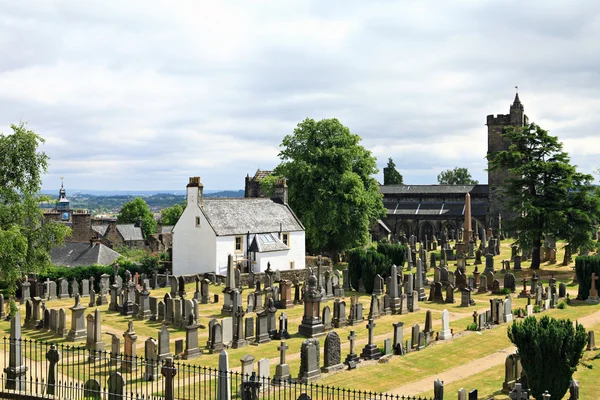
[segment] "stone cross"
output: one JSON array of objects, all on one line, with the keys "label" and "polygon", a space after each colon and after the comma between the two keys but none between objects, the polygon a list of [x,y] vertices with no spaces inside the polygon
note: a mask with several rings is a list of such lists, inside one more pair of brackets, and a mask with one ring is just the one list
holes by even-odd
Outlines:
[{"label": "stone cross", "polygon": [[374,329],[376,325],[372,319],[371,318],[366,326],[366,327],[369,331],[369,332],[368,344],[373,344],[374,340]]},{"label": "stone cross", "polygon": [[280,345],[276,348],[280,351],[280,364],[285,364],[286,358],[286,351],[289,347],[286,343],[285,341],[282,341]]},{"label": "stone cross", "polygon": [[349,336],[348,335],[348,339],[350,342],[350,353],[353,354],[354,352],[355,345],[355,341],[357,337],[355,333],[355,331],[351,330]]},{"label": "stone cross", "polygon": [[520,383],[516,383],[514,389],[510,392],[509,396],[511,400],[525,400],[529,399],[529,395],[527,391],[522,388],[522,384]]},{"label": "stone cross", "polygon": [[167,357],[164,361],[164,363],[161,369],[161,373],[165,378],[165,400],[174,400],[174,388],[173,384],[174,378],[177,372],[176,368],[173,364],[173,357]]}]

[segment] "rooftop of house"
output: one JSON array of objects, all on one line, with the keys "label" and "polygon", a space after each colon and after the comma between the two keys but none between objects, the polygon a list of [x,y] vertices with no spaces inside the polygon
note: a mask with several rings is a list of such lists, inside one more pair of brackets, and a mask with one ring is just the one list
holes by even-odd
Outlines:
[{"label": "rooftop of house", "polygon": [[272,174],[273,172],[274,171],[256,169],[257,170],[252,180],[257,181],[259,181]]},{"label": "rooftop of house", "polygon": [[133,224],[117,224],[116,226],[117,230],[121,235],[125,241],[143,241],[144,239],[141,227],[137,226]]},{"label": "rooftop of house", "polygon": [[100,243],[74,243],[70,242],[53,248],[51,251],[51,260],[54,265],[63,266],[88,266],[96,264],[105,265],[110,265],[121,255],[108,247]]},{"label": "rooftop of house", "polygon": [[267,198],[205,199],[202,208],[204,214],[217,236],[239,235],[248,233],[284,232],[303,231],[304,227],[288,205],[279,203]]},{"label": "rooftop of house", "polygon": [[258,252],[269,252],[274,251],[289,250],[289,247],[284,244],[279,238],[274,235],[270,233],[256,234],[249,247],[249,251]]}]

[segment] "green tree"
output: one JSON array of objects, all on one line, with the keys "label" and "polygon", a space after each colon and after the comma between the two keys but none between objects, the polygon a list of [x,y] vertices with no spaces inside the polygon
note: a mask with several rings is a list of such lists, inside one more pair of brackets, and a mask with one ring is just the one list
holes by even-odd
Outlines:
[{"label": "green tree", "polygon": [[387,166],[384,169],[384,185],[399,185],[403,184],[403,177],[399,171],[397,171],[396,166],[391,157],[389,157]]},{"label": "green tree", "polygon": [[145,238],[156,232],[157,223],[146,202],[142,198],[138,197],[124,204],[117,217],[117,223],[138,223],[138,221],[142,221],[142,231]]},{"label": "green tree", "polygon": [[18,125],[11,125],[12,134],[0,134],[0,278],[8,283],[8,291],[11,295],[15,294],[17,282],[23,274],[42,272],[51,265],[50,251],[53,246],[63,243],[66,236],[70,234],[70,229],[61,223],[44,220],[43,211],[39,206],[40,202],[50,200],[38,194],[41,188],[41,175],[47,171],[48,156],[37,149],[45,140],[27,128],[22,122]]},{"label": "green tree", "polygon": [[457,185],[474,185],[479,183],[478,181],[473,179],[470,173],[467,168],[457,167],[451,170],[450,169],[443,171],[437,176],[438,184]]},{"label": "green tree", "polygon": [[282,177],[274,174],[269,174],[271,175],[266,176],[259,181],[260,188],[263,193],[267,196],[271,196],[273,193],[276,181]]},{"label": "green tree", "polygon": [[[547,131],[533,123],[524,127],[506,127],[504,137],[510,144],[509,149],[488,155],[489,170],[507,169],[511,175],[501,190],[504,194],[508,207],[515,211],[515,216],[506,222],[518,233],[517,244],[526,249],[532,249],[531,269],[540,269],[540,251],[543,235],[550,234],[567,240],[578,246],[588,245],[592,238],[588,239],[598,215],[598,205],[594,188],[590,185],[594,178],[590,175],[578,173],[575,166],[571,165],[569,155],[562,150],[563,146],[556,137],[549,135]],[[583,214],[591,212],[587,217]]]},{"label": "green tree", "polygon": [[304,119],[295,129],[293,134],[284,136],[279,155],[282,161],[273,174],[287,177],[289,191],[288,195],[290,205],[305,226],[308,249],[312,252],[324,251],[334,254],[344,250],[364,245],[369,239],[369,228],[372,221],[383,216],[385,212],[377,181],[371,176],[377,173],[376,160],[369,151],[360,145],[360,137],[352,133],[336,119],[326,119],[319,121]]},{"label": "green tree", "polygon": [[172,206],[165,208],[161,211],[161,223],[164,225],[175,225],[184,211],[184,207],[180,204],[176,204]]},{"label": "green tree", "polygon": [[515,322],[508,329],[508,336],[512,343],[517,347],[523,369],[526,373],[528,385],[534,398],[542,400],[542,395],[546,389],[553,397],[561,400],[569,387],[572,376],[576,369],[587,341],[587,335],[583,326],[577,323],[575,328],[570,320],[559,320],[545,316],[538,320],[532,316],[527,318],[522,322]]}]

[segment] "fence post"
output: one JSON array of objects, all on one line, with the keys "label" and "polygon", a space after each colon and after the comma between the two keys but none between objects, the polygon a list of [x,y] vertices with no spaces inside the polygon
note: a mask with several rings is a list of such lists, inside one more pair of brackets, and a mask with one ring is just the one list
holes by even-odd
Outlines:
[{"label": "fence post", "polygon": [[164,400],[174,400],[174,386],[173,384],[175,375],[177,374],[177,370],[173,364],[173,357],[168,357],[164,359],[164,363],[161,369],[161,373],[165,378],[165,385]]},{"label": "fence post", "polygon": [[60,353],[55,345],[53,344],[48,351],[46,355],[46,358],[49,363],[48,369],[47,386],[46,393],[50,395],[55,395],[55,388],[57,372],[57,365],[60,359]]}]

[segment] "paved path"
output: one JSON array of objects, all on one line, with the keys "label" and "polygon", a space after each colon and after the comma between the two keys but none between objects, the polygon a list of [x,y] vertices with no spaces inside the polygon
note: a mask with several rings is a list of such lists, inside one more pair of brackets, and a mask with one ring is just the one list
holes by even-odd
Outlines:
[{"label": "paved path", "polygon": [[[475,373],[480,373],[491,368],[504,363],[507,355],[514,353],[517,347],[511,346],[470,362],[447,370],[438,374],[429,376],[420,380],[409,383],[396,388],[387,393],[410,396],[415,396],[433,389],[433,383],[437,378],[447,384],[468,378]],[[581,318],[576,321],[588,328],[600,323],[600,310]]]}]

